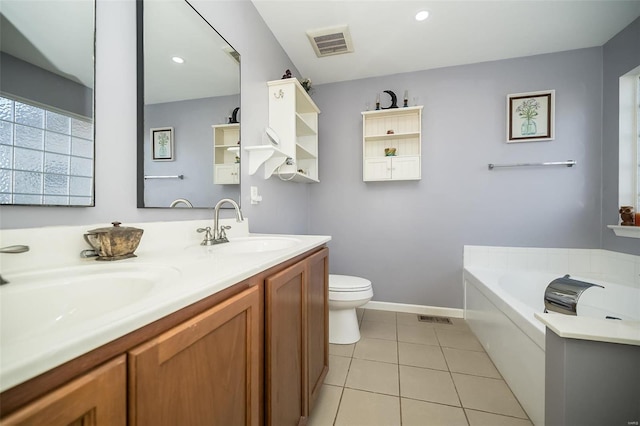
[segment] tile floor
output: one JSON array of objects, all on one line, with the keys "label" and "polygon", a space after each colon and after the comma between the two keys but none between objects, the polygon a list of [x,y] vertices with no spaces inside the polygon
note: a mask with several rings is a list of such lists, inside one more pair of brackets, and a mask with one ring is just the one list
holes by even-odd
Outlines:
[{"label": "tile floor", "polygon": [[400,313],[374,310],[358,310],[362,340],[352,345],[330,345],[330,369],[313,413],[309,420],[309,426],[416,426],[445,425],[532,426],[528,417],[463,319],[454,319],[451,325],[419,322],[415,314]]}]

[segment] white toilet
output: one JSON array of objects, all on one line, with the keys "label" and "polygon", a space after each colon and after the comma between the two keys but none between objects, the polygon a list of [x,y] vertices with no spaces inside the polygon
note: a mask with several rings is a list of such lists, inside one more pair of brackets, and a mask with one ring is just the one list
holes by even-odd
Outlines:
[{"label": "white toilet", "polygon": [[357,342],[360,338],[360,334],[356,312],[356,308],[361,306],[370,301],[373,295],[372,285],[370,281],[366,279],[358,277],[342,275],[335,275],[331,274],[329,277],[329,342],[335,344],[351,344]]}]

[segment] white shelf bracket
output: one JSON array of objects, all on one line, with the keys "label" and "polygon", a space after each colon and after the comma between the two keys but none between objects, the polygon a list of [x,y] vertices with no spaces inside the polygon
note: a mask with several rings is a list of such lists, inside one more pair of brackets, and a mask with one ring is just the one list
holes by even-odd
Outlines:
[{"label": "white shelf bracket", "polygon": [[249,155],[249,175],[253,175],[256,173],[260,166],[264,164],[265,179],[270,178],[277,168],[285,162],[288,156],[277,148],[271,145],[259,145],[255,146],[248,146],[243,148]]}]

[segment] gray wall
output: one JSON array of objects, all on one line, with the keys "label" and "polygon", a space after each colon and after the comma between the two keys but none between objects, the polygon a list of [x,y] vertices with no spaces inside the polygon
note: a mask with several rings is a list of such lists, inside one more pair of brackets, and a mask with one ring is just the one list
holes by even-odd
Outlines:
[{"label": "gray wall", "polygon": [[[97,0],[96,25],[96,205],[92,208],[72,208],[7,206],[0,207],[0,229],[59,225],[107,223],[113,221],[130,222],[186,220],[212,217],[212,211],[197,209],[136,209],[136,9],[134,0]],[[192,4],[225,38],[242,55],[241,72],[242,137],[244,146],[261,144],[263,132],[268,123],[267,80],[279,79],[286,69],[297,71],[249,0],[221,1],[193,0]],[[252,232],[305,233],[307,229],[308,187],[276,180],[265,181],[257,176],[248,176],[244,170],[241,180],[243,212],[250,220]],[[260,205],[252,206],[249,201],[249,188],[252,184],[257,186],[264,200]]]},{"label": "gray wall", "polygon": [[[591,48],[560,53],[387,76],[318,86],[314,98],[323,112],[320,118],[320,184],[311,187],[310,229],[311,233],[332,234],[331,272],[364,276],[373,281],[374,300],[392,302],[462,308],[463,292],[461,277],[463,244],[514,246],[591,248],[599,246],[601,198],[601,104],[602,48]],[[373,105],[376,93],[389,89],[401,96],[405,89],[423,105],[422,181],[363,183],[362,178],[362,111],[367,103]],[[556,89],[556,136],[554,141],[506,144],[506,94]],[[512,163],[569,160],[577,160],[577,167],[520,168],[488,170],[487,163]]]},{"label": "gray wall", "polygon": [[85,117],[93,119],[93,89],[21,60],[4,52],[0,52],[0,90],[5,93],[53,107]]},{"label": "gray wall", "polygon": [[603,59],[604,59],[602,88],[603,92],[603,149],[602,153],[603,175],[603,194],[601,230],[602,234],[602,248],[622,252],[640,255],[640,239],[616,237],[612,231],[608,229],[605,225],[617,224],[619,220],[618,186],[619,136],[619,77],[640,65],[640,17],[603,46]]},{"label": "gray wall", "polygon": [[[155,104],[145,106],[144,159],[145,175],[183,175],[185,179],[153,179],[145,180],[144,205],[148,207],[168,207],[172,201],[178,198],[186,198],[196,207],[213,207],[221,198],[231,198],[237,201],[240,197],[240,186],[213,184],[213,125],[226,123],[234,108],[239,106],[239,96],[225,96]],[[174,161],[152,161],[149,129],[160,127],[174,127]]]}]

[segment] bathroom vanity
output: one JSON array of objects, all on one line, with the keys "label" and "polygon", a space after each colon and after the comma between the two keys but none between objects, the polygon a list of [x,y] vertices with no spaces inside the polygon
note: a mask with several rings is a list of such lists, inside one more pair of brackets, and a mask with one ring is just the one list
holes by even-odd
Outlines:
[{"label": "bathroom vanity", "polygon": [[[170,313],[166,313],[159,295],[154,300],[155,309],[139,303],[139,310],[155,310],[157,318],[149,322],[148,317],[139,323],[120,328],[121,335],[69,359],[2,391],[1,424],[101,425],[202,425],[297,425],[309,415],[328,369],[328,250],[325,245],[329,237],[295,236],[248,236],[237,238],[230,235],[230,243],[212,247],[193,246],[190,241],[185,254],[146,252],[142,243],[137,258],[123,261],[132,264],[158,256],[160,262],[173,262],[181,272],[175,287],[164,291]],[[11,370],[8,361],[2,374],[12,381]],[[185,306],[175,309],[176,298]],[[142,227],[153,228],[150,224],[138,224]],[[150,233],[148,240],[156,238]]]}]

